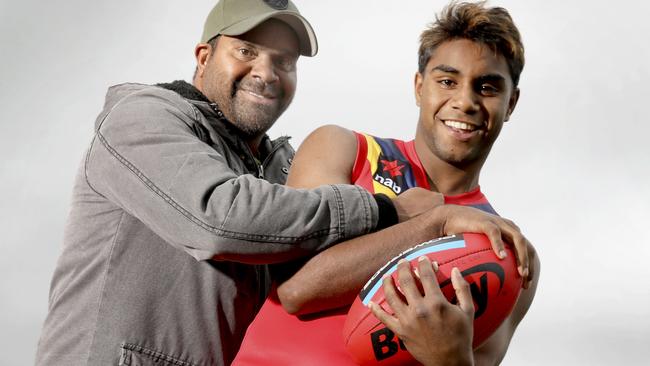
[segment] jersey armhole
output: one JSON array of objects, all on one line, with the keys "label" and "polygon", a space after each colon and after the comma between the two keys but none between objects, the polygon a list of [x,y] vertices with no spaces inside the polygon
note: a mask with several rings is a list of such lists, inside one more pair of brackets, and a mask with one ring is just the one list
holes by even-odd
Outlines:
[{"label": "jersey armhole", "polygon": [[351,174],[351,183],[356,182],[360,177],[367,159],[367,149],[368,149],[366,137],[362,134],[355,131],[353,131],[357,140],[357,152],[355,160]]}]

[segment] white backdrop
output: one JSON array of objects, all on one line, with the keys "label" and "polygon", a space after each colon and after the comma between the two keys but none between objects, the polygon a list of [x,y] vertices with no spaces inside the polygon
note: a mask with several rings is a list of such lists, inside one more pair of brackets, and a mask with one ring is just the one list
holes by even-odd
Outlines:
[{"label": "white backdrop", "polygon": [[[482,174],[481,186],[500,214],[515,219],[540,252],[543,269],[536,300],[512,343],[504,365],[640,365],[649,363],[650,313],[650,235],[644,229],[650,220],[650,155],[648,111],[650,92],[650,27],[648,2],[624,1],[495,0],[490,3],[508,8],[523,34],[527,60],[521,81],[522,96],[511,121],[507,123]],[[212,1],[109,0],[18,1],[0,0],[0,190],[3,194],[0,218],[0,358],[1,365],[33,365],[35,347],[47,309],[49,283],[60,248],[74,173],[87,145],[107,86],[126,81],[150,83],[190,78],[194,69],[193,49]],[[447,2],[440,0],[394,1],[385,0],[333,1],[296,0],[316,30],[321,48],[317,58],[300,60],[298,92],[293,104],[270,133],[293,135],[296,147],[318,124],[333,123],[379,135],[412,138],[417,116],[412,89],[419,32]]]}]

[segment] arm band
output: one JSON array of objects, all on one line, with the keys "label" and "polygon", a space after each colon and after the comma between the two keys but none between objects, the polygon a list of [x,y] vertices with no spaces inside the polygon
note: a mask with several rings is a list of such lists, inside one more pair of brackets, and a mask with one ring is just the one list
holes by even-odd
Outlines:
[{"label": "arm band", "polygon": [[379,194],[372,194],[376,201],[378,208],[378,214],[379,218],[375,231],[381,230],[393,225],[397,224],[399,221],[397,211],[392,201],[389,197],[384,194],[378,193]]}]

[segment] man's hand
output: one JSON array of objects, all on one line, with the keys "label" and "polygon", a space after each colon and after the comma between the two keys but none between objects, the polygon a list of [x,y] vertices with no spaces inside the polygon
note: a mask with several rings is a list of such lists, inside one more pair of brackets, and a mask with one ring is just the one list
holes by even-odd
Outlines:
[{"label": "man's hand", "polygon": [[530,267],[530,259],[533,247],[514,222],[496,215],[490,214],[475,208],[465,206],[449,205],[444,205],[430,211],[431,219],[435,226],[440,225],[440,220],[444,220],[441,227],[441,236],[456,234],[464,232],[483,233],[488,237],[492,245],[494,251],[499,258],[504,258],[506,254],[504,241],[512,244],[517,258],[518,268],[518,272],[524,278],[523,287],[528,288],[533,278],[533,268]]},{"label": "man's hand", "polygon": [[472,347],[474,307],[469,286],[456,267],[452,271],[451,279],[458,301],[458,305],[451,304],[444,296],[438,284],[432,263],[425,257],[420,257],[418,263],[418,272],[424,294],[422,294],[408,262],[403,259],[398,265],[398,281],[403,297],[397,292],[391,276],[384,277],[383,284],[386,300],[394,312],[394,316],[389,314],[377,304],[371,302],[369,305],[374,315],[401,339],[412,356],[424,365],[473,365]]},{"label": "man's hand", "polygon": [[430,210],[433,208],[444,204],[444,196],[440,193],[418,187],[414,187],[407,190],[392,200],[398,214],[399,222],[403,222]]}]

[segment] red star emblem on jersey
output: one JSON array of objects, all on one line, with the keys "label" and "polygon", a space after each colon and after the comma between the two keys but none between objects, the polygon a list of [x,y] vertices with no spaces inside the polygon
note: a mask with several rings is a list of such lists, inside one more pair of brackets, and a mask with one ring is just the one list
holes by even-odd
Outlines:
[{"label": "red star emblem on jersey", "polygon": [[392,179],[393,178],[397,176],[402,176],[402,174],[401,169],[405,166],[403,165],[399,165],[399,162],[396,160],[390,161],[384,160],[380,160],[383,165],[383,170],[384,172],[388,171]]}]

